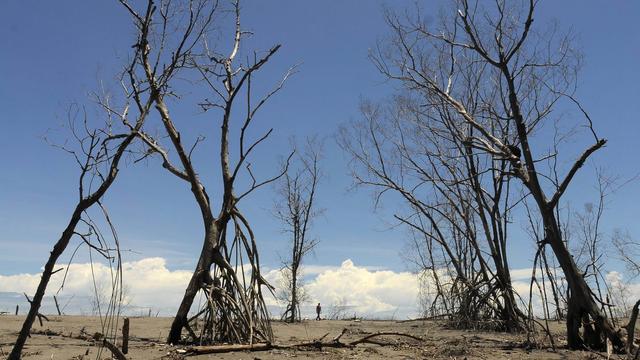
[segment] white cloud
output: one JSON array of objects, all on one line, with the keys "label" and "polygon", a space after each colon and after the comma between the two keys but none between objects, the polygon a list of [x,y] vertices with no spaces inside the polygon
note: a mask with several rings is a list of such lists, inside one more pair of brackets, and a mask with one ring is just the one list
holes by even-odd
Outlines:
[{"label": "white cloud", "polygon": [[[167,269],[165,258],[146,258],[138,261],[123,263],[123,277],[127,295],[133,307],[150,308],[156,311],[171,312],[177,307],[186,286],[191,276],[191,272],[182,270],[171,271]],[[74,296],[87,302],[94,292],[94,278],[98,288],[108,288],[111,281],[112,271],[108,266],[102,263],[75,263],[70,265],[61,295],[68,297]],[[7,276],[0,275],[0,292],[25,293],[31,295],[35,293],[41,274],[20,274]],[[64,270],[53,275],[48,287],[46,295],[50,296],[56,294],[62,283],[64,276]],[[75,303],[75,307],[80,309],[69,309],[69,313],[86,311],[91,305]],[[64,266],[56,266],[60,268]]]},{"label": "white cloud", "polygon": [[532,273],[532,268],[525,268],[521,269],[512,269],[510,273],[512,281],[526,281],[530,280]]},{"label": "white cloud", "polygon": [[[306,291],[309,300],[302,308],[303,316],[313,317],[316,302],[322,303],[325,317],[338,305],[345,309],[347,315],[387,318],[393,317],[400,319],[418,316],[418,280],[415,274],[408,272],[399,272],[359,266],[348,258],[339,266],[328,266],[314,265],[305,267]],[[172,315],[177,307],[191,275],[191,270],[168,270],[165,259],[156,257],[123,263],[123,275],[132,311],[141,312],[151,309],[163,315]],[[75,296],[66,313],[88,313],[91,308],[90,302],[93,292],[93,277],[97,283],[108,284],[111,278],[111,270],[106,264],[94,263],[92,276],[92,265],[87,263],[75,263],[70,266],[64,288],[59,297],[68,299]],[[40,274],[19,274],[15,275],[0,275],[0,293],[22,293],[33,294],[40,279]],[[620,273],[612,272],[606,276],[612,290],[621,289],[615,294],[617,299],[640,299],[640,284],[624,282]],[[528,279],[532,269],[512,269],[513,287],[527,302],[530,284]],[[0,310],[12,310],[17,302],[25,303],[24,299],[14,295],[0,297]],[[280,270],[265,270],[263,275],[273,286],[282,286]],[[54,275],[48,289],[47,295],[54,295],[60,286],[65,272],[61,271]],[[266,291],[266,301],[275,317],[279,316],[280,304]],[[534,309],[541,309],[541,302],[534,285]],[[48,312],[54,311],[51,303],[45,303]]]},{"label": "white cloud", "polygon": [[33,293],[37,287],[40,276],[39,274],[20,274],[7,276],[0,275],[0,291],[5,292],[29,293]]},{"label": "white cloud", "polygon": [[313,303],[319,302],[329,306],[342,303],[349,307],[352,312],[370,316],[383,313],[392,313],[398,311],[399,316],[415,315],[418,292],[418,284],[416,275],[408,272],[396,272],[387,270],[381,271],[373,271],[356,265],[349,259],[344,261],[339,268],[322,272],[313,280],[307,284],[307,290]]},{"label": "white cloud", "polygon": [[[315,306],[318,302],[322,304],[324,316],[327,316],[339,306],[351,317],[354,313],[358,316],[406,318],[410,316],[417,316],[418,290],[418,284],[416,275],[408,272],[397,272],[386,270],[381,270],[377,267],[365,267],[355,265],[352,260],[347,259],[339,266],[323,266],[317,265],[304,267],[304,275],[306,279],[304,286],[308,301],[301,308],[304,317],[315,316]],[[279,270],[270,270],[265,272],[264,277],[273,285],[277,287],[282,286],[282,275]],[[266,300],[267,304],[276,312],[282,310],[279,303],[273,298],[269,296]],[[274,312],[274,316],[280,315]]]},{"label": "white cloud", "polygon": [[[417,281],[415,276],[408,272],[383,271],[357,266],[350,260],[345,260],[339,267],[314,265],[305,267],[305,276],[309,279],[306,285],[309,303],[305,310],[310,315],[316,303],[320,301],[328,312],[332,305],[341,304],[360,315],[376,316],[397,312],[405,316],[416,313],[417,295]],[[165,258],[146,258],[141,260],[123,263],[123,279],[133,308],[149,308],[167,315],[171,314],[177,307],[191,275],[191,271],[183,270],[168,270]],[[74,296],[88,302],[93,294],[93,280],[107,288],[111,278],[111,270],[107,265],[100,263],[75,263],[70,265],[61,296]],[[5,276],[0,274],[0,292],[8,292],[33,294],[40,279],[40,274],[20,274]],[[47,295],[54,295],[62,283],[64,270],[54,275],[48,287]],[[263,276],[274,285],[279,286],[281,277],[280,270],[266,270]],[[278,304],[276,300],[267,293],[267,303],[276,313]],[[91,306],[76,305],[82,309],[66,309],[70,313],[85,311]],[[15,304],[5,304],[6,309]]]}]

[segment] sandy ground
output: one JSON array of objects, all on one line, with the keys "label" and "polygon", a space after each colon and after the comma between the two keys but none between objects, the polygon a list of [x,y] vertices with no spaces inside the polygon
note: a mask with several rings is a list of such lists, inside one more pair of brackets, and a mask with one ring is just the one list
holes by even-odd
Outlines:
[{"label": "sandy ground", "polygon": [[[428,321],[400,322],[396,321],[308,321],[293,325],[277,322],[273,324],[277,344],[288,344],[314,340],[329,332],[327,339],[333,338],[346,328],[343,342],[354,340],[373,333],[385,331],[408,333],[426,339],[421,343],[409,339],[385,338],[390,345],[384,347],[367,344],[348,349],[278,350],[201,355],[192,358],[203,359],[237,359],[258,360],[295,358],[300,359],[589,359],[601,356],[582,352],[576,352],[559,349],[555,352],[550,349],[527,349],[522,346],[526,336],[491,332],[478,332],[450,330],[436,322]],[[101,332],[100,320],[95,317],[71,316],[53,317],[41,327],[36,321],[32,336],[27,342],[23,355],[23,359],[109,359],[111,354],[104,350],[99,355],[99,349],[93,341],[75,338],[81,333],[90,334]],[[131,318],[129,359],[178,359],[175,348],[164,343],[170,323],[170,318]],[[23,320],[24,316],[12,316],[2,315],[0,319],[0,359],[6,358]],[[561,326],[557,326],[556,343],[563,346],[563,338],[560,332]]]}]

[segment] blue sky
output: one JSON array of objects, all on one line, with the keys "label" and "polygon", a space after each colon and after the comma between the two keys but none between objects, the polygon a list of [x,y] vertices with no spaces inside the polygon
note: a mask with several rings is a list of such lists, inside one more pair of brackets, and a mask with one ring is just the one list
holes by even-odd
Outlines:
[{"label": "blue sky", "polygon": [[[126,12],[114,1],[88,1],[40,2],[9,0],[0,4],[0,123],[0,164],[0,274],[34,273],[40,269],[52,245],[61,232],[76,201],[77,170],[71,158],[47,145],[41,136],[63,123],[70,103],[85,104],[92,114],[88,93],[99,89],[101,81],[110,86],[133,42],[133,32]],[[308,264],[339,265],[348,257],[361,266],[406,270],[399,253],[403,251],[404,231],[390,230],[384,216],[394,207],[393,203],[373,214],[371,195],[366,191],[349,191],[351,182],[346,160],[334,140],[339,125],[357,117],[360,99],[379,99],[393,92],[390,84],[385,83],[367,58],[368,49],[387,33],[382,16],[383,1],[246,1],[243,6],[243,26],[257,33],[249,45],[263,50],[278,42],[284,46],[260,78],[267,87],[291,65],[301,63],[298,73],[287,83],[283,91],[265,107],[259,121],[276,129],[268,145],[252,160],[263,174],[269,173],[286,152],[289,136],[301,138],[316,134],[326,138],[324,169],[327,176],[319,191],[319,205],[326,210],[316,223],[313,232],[321,242]],[[631,1],[541,1],[534,26],[542,26],[556,18],[563,29],[572,29],[585,56],[578,94],[594,120],[600,134],[610,140],[608,145],[591,163],[605,166],[614,174],[629,178],[640,171],[636,147],[640,129],[638,118],[640,38],[636,23],[640,13],[640,2]],[[157,162],[126,167],[106,199],[124,247],[137,252],[124,254],[126,260],[158,256],[166,259],[168,269],[192,269],[201,245],[201,219],[186,185],[162,170]],[[286,245],[278,223],[270,214],[274,193],[267,187],[240,206],[252,222],[259,239],[262,263],[275,268]],[[640,185],[636,181],[611,197],[604,229],[627,228],[633,234],[640,235],[637,219]],[[578,206],[593,200],[595,183],[588,167],[567,195],[567,200]],[[515,239],[511,246],[513,267],[527,267],[531,246],[527,239]],[[180,114],[193,123],[194,129],[206,129],[212,120],[192,109],[183,109]],[[425,2],[426,12],[435,15],[444,1]],[[207,167],[206,156],[212,145],[210,141],[201,148],[202,167]],[[393,1],[393,8],[412,8],[414,1]],[[212,171],[203,169],[212,188],[216,183]]]}]

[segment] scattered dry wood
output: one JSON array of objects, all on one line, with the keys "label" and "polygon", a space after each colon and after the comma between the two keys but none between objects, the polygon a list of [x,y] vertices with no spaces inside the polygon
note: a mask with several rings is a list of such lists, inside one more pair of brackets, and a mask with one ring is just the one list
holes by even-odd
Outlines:
[{"label": "scattered dry wood", "polygon": [[186,355],[198,355],[216,353],[223,353],[239,351],[266,351],[276,349],[302,349],[309,348],[313,349],[330,348],[353,348],[360,344],[372,344],[380,346],[385,346],[393,344],[391,343],[378,340],[375,338],[386,336],[391,336],[408,338],[420,342],[426,341],[419,337],[405,333],[393,332],[379,332],[371,334],[349,342],[342,342],[341,337],[349,331],[345,328],[342,332],[330,341],[323,341],[328,333],[317,339],[312,341],[292,344],[278,344],[266,343],[244,344],[230,344],[199,346],[193,346],[183,349],[180,352]]}]

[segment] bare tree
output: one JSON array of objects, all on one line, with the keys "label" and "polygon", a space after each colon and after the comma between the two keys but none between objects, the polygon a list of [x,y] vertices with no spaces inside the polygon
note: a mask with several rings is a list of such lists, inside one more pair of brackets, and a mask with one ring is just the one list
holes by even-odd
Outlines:
[{"label": "bare tree", "polygon": [[323,146],[313,139],[309,139],[304,150],[294,158],[295,166],[292,165],[282,178],[278,193],[280,198],[275,207],[275,215],[284,225],[284,230],[289,236],[290,254],[283,261],[282,273],[285,280],[285,289],[280,296],[287,304],[281,318],[288,322],[301,321],[300,305],[305,300],[302,277],[302,267],[304,258],[317,246],[318,240],[309,236],[309,230],[314,219],[319,214],[315,200],[318,183],[321,178],[319,163]]},{"label": "bare tree", "polygon": [[[68,127],[76,146],[64,145],[60,147],[71,155],[80,169],[78,181],[78,201],[62,234],[55,244],[45,265],[36,293],[30,303],[30,308],[9,358],[12,360],[21,358],[21,352],[37,315],[52,275],[62,269],[54,270],[57,261],[67,248],[71,240],[76,236],[84,244],[110,259],[112,249],[104,247],[97,226],[88,214],[88,210],[96,204],[100,206],[107,221],[111,225],[105,210],[100,201],[114,182],[119,172],[120,163],[136,139],[137,133],[142,127],[149,113],[152,103],[151,99],[141,99],[141,107],[136,111],[129,111],[128,105],[124,106],[121,119],[114,121],[111,110],[106,111],[107,119],[103,127],[93,128],[86,112],[76,108],[70,109]],[[81,233],[80,227],[86,227],[87,231]],[[90,239],[97,237],[97,244]],[[120,275],[118,282],[123,281]]]},{"label": "bare tree", "polygon": [[[254,76],[281,47],[275,46],[263,53],[255,52],[244,64],[238,57],[243,42],[251,33],[241,28],[239,1],[233,1],[231,12],[234,20],[230,49],[225,55],[209,48],[207,39],[218,4],[211,1],[189,1],[185,4],[163,0],[157,8],[151,0],[140,14],[123,0],[123,4],[130,12],[138,30],[136,74],[143,78],[154,99],[154,103],[165,137],[154,137],[148,132],[139,131],[138,135],[147,147],[147,154],[160,156],[163,167],[188,185],[202,216],[204,239],[199,259],[170,329],[168,343],[183,342],[182,331],[186,329],[191,340],[201,343],[225,342],[236,343],[252,343],[256,341],[271,341],[273,337],[262,292],[263,286],[271,287],[261,275],[256,239],[249,222],[239,209],[239,202],[258,189],[276,180],[286,172],[286,168],[269,178],[262,180],[256,179],[248,160],[256,148],[270,136],[272,128],[253,140],[249,140],[251,127],[256,114],[270,98],[280,90],[293,69],[289,70],[273,89],[256,100],[253,91],[252,82]],[[219,139],[217,160],[222,178],[217,208],[205,186],[192,155],[204,137],[198,137],[190,144],[169,110],[176,91],[167,82],[176,76],[177,71],[188,69],[193,83],[203,85],[212,95],[199,103],[201,110],[222,126],[214,138]],[[195,297],[201,290],[207,301],[194,317],[187,318]],[[250,179],[247,189],[237,189],[236,183],[243,169]],[[235,153],[230,149],[234,135],[238,147]],[[178,44],[170,50],[168,44]]]},{"label": "bare tree", "polygon": [[[519,180],[534,201],[543,224],[544,234],[543,242],[551,247],[569,287],[567,322],[568,343],[571,348],[602,348],[607,337],[617,349],[625,348],[620,335],[606,317],[572,257],[563,239],[556,211],[560,201],[577,173],[590,156],[606,144],[606,140],[597,136],[590,117],[574,96],[576,84],[575,80],[580,58],[572,47],[569,36],[559,36],[553,27],[546,32],[537,32],[532,27],[536,4],[534,0],[513,2],[499,1],[489,6],[485,3],[462,0],[457,2],[458,10],[450,17],[444,16],[438,30],[432,30],[420,17],[419,12],[403,20],[392,16],[389,22],[392,32],[392,38],[387,49],[380,49],[374,58],[378,69],[390,79],[395,80],[418,98],[425,114],[447,120],[446,125],[452,128],[453,141],[471,148],[478,153],[486,154],[505,159],[510,167],[504,174]],[[557,180],[545,174],[539,169],[541,160],[559,155],[554,153],[537,155],[532,146],[532,139],[552,116],[554,107],[561,103],[575,105],[593,139],[593,143],[571,165],[564,176]],[[495,129],[506,129],[505,134],[496,134]]]},{"label": "bare tree", "polygon": [[447,123],[451,120],[445,109],[436,117],[426,114],[416,98],[407,92],[394,98],[388,106],[375,106],[365,103],[362,108],[363,118],[350,129],[343,129],[340,144],[353,158],[353,174],[357,184],[371,187],[376,190],[376,202],[385,194],[394,194],[407,203],[408,213],[395,215],[396,219],[411,229],[415,256],[413,260],[421,274],[433,280],[436,292],[429,310],[433,315],[445,314],[454,325],[460,327],[483,326],[517,331],[524,326],[524,315],[517,307],[506,254],[507,225],[512,201],[509,197],[509,178],[503,174],[507,165],[505,159],[473,154],[474,149],[465,143],[452,141],[456,135]]},{"label": "bare tree", "polygon": [[[39,309],[51,276],[61,269],[53,271],[57,261],[67,248],[71,240],[75,237],[81,238],[81,242],[111,260],[111,252],[116,249],[119,263],[119,249],[105,248],[96,224],[88,215],[88,210],[98,204],[114,236],[115,231],[101,200],[114,182],[119,172],[120,163],[124,156],[129,153],[153,106],[154,98],[134,75],[138,55],[142,50],[140,46],[135,46],[134,60],[126,66],[123,72],[122,83],[126,100],[135,99],[136,107],[132,109],[128,100],[120,109],[116,109],[108,97],[98,97],[98,105],[106,114],[104,125],[100,127],[92,127],[92,122],[87,116],[86,111],[72,108],[69,113],[68,127],[75,145],[75,149],[66,143],[58,147],[70,154],[79,166],[78,193],[79,199],[67,225],[55,245],[44,267],[43,273],[34,297],[30,302],[30,309],[8,359],[19,359],[34,320],[39,314]],[[121,269],[117,269],[120,275],[114,280],[122,286]],[[122,297],[122,293],[118,295],[117,288],[112,288],[112,296]],[[82,233],[78,229],[83,224],[88,230]],[[97,244],[90,239],[97,238]]]}]

